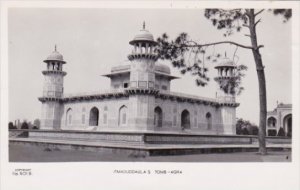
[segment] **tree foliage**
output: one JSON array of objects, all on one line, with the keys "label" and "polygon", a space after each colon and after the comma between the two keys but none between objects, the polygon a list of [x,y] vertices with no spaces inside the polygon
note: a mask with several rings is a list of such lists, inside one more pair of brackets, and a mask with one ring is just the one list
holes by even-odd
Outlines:
[{"label": "tree foliage", "polygon": [[[207,62],[215,62],[222,57],[219,53],[215,53],[215,51],[210,55],[206,55],[208,48],[221,44],[230,44],[242,48],[251,50],[254,60],[258,78],[259,99],[260,103],[259,109],[260,109],[259,133],[258,137],[259,145],[259,152],[262,154],[266,154],[266,145],[265,141],[266,129],[267,101],[264,67],[260,50],[264,46],[258,43],[257,33],[256,28],[259,23],[262,22],[262,18],[259,18],[265,10],[243,9],[205,9],[204,16],[211,21],[213,26],[220,30],[224,30],[223,34],[225,38],[235,33],[246,29],[249,33],[244,35],[250,39],[250,45],[241,44],[237,42],[229,41],[228,40],[203,44],[190,39],[187,33],[182,33],[173,40],[170,40],[167,34],[164,34],[157,40],[159,44],[158,53],[160,59],[165,60],[170,60],[175,68],[179,68],[184,75],[187,72],[197,76],[196,81],[197,85],[201,86],[205,86],[209,81],[207,74],[208,69]],[[241,80],[244,74],[239,74],[247,67],[242,67],[236,72],[237,74],[230,80],[226,80],[219,83],[221,89],[225,92],[233,94],[238,94],[244,89],[241,85]],[[292,15],[291,9],[273,9],[269,11],[276,15],[280,15],[284,18],[284,22],[288,21]]]},{"label": "tree foliage", "polygon": [[224,37],[230,36],[235,32],[233,31],[239,32],[241,31],[243,26],[247,24],[249,20],[246,14],[244,9],[234,9],[230,10],[218,9],[206,9],[204,15],[207,19],[211,20],[213,26],[217,27],[217,29],[225,29]]},{"label": "tree foliage", "polygon": [[158,45],[157,51],[158,55],[161,60],[168,60],[172,63],[175,68],[179,68],[182,74],[189,72],[193,75],[198,76],[196,80],[196,84],[200,86],[205,86],[209,80],[209,79],[206,73],[208,69],[204,64],[203,54],[204,55],[206,51],[202,48],[196,47],[192,48],[188,47],[191,42],[187,33],[182,33],[174,40],[169,40],[169,36],[165,33],[157,39]]},{"label": "tree foliage", "polygon": [[220,80],[219,78],[215,78],[215,80],[218,84],[221,90],[222,89],[226,94],[239,95],[244,89],[244,87],[242,85],[242,79],[245,75],[243,71],[245,71],[249,68],[245,65],[239,65],[235,68],[236,70],[234,76],[226,80]]},{"label": "tree foliage", "polygon": [[272,10],[272,9],[268,11],[272,11],[274,15],[278,15],[283,16],[284,19],[283,22],[287,22],[292,16],[292,10],[290,9],[274,9]]},{"label": "tree foliage", "polygon": [[[217,61],[225,57],[220,54],[213,51],[208,52],[208,47],[214,48],[215,44],[205,44],[201,45],[190,39],[187,33],[182,33],[177,37],[173,40],[170,40],[168,35],[165,32],[162,36],[157,39],[158,45],[157,51],[159,59],[171,61],[172,65],[180,70],[181,74],[189,73],[197,78],[195,81],[198,86],[206,86],[210,80],[207,73],[209,71],[207,64],[217,63]],[[244,88],[241,86],[242,80],[241,80],[245,75],[243,71],[247,70],[247,66],[243,65],[237,65],[234,77],[227,81],[218,81],[220,86],[223,90],[232,94],[240,94]]]},{"label": "tree foliage", "polygon": [[[206,44],[202,44],[191,39],[187,33],[183,32],[173,39],[172,41],[166,33],[157,39],[158,45],[157,53],[159,54],[159,59],[171,61],[174,67],[179,69],[182,74],[190,73],[191,75],[196,76],[196,84],[199,86],[206,86],[210,80],[207,74],[208,70],[207,64],[215,63],[222,58],[221,53],[215,52],[214,49],[215,45],[224,44],[229,44],[234,45],[238,48],[254,49],[254,47],[241,44],[235,42],[227,41]],[[249,28],[249,17],[246,9],[205,9],[204,16],[212,22],[213,26],[220,30],[224,30],[223,37],[228,37],[236,32],[240,32],[244,28]],[[237,64],[237,69],[234,77],[229,80],[221,81],[217,81],[224,92],[234,94],[239,94],[245,89],[242,86],[242,79],[245,75],[243,71],[247,70],[247,66],[235,63]],[[274,14],[283,16],[284,20],[285,21],[289,20],[292,15],[291,9],[275,9],[271,10]],[[255,17],[264,11],[263,9],[256,12]],[[259,18],[254,24],[255,26],[262,21]],[[264,45],[260,45],[256,48],[262,48]],[[208,51],[208,48],[213,48],[213,51]],[[234,60],[236,56],[235,51],[233,58]],[[244,35],[250,37],[249,33]]]},{"label": "tree foliage", "polygon": [[254,124],[247,120],[245,120],[241,118],[237,120],[236,125],[236,134],[241,135],[258,135],[258,127]]},{"label": "tree foliage", "polygon": [[[249,28],[249,17],[246,9],[206,9],[204,15],[207,19],[209,19],[216,28],[220,30],[224,29],[226,31],[222,34],[226,37],[231,35],[235,32],[241,32],[244,27]],[[292,10],[290,9],[270,9],[268,10],[274,14],[274,15],[278,15],[283,17],[283,22],[285,22],[289,20],[292,16]],[[256,12],[254,16],[258,16],[260,14],[265,10],[261,9]],[[255,28],[257,24],[261,22],[261,19],[258,19],[255,24]],[[245,35],[248,36],[250,35]]]}]

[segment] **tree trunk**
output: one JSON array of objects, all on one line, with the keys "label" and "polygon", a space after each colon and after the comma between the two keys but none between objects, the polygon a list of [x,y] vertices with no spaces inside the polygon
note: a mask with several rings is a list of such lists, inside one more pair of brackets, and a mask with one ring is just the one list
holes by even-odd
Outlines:
[{"label": "tree trunk", "polygon": [[264,71],[264,67],[262,62],[262,58],[257,44],[256,27],[254,9],[250,9],[248,12],[249,22],[249,26],[251,42],[253,48],[252,51],[254,58],[255,61],[258,78],[259,90],[260,112],[259,129],[258,137],[259,145],[259,153],[263,155],[267,154],[265,138],[266,134],[266,128],[267,108],[266,87],[265,75]]}]

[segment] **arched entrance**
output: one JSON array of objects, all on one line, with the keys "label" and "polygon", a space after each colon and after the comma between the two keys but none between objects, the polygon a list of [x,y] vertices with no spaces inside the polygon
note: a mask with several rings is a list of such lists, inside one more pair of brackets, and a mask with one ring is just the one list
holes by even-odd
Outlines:
[{"label": "arched entrance", "polygon": [[89,125],[90,126],[98,126],[99,112],[98,108],[94,107],[90,110]]},{"label": "arched entrance", "polygon": [[190,129],[190,113],[186,110],[184,110],[181,115],[181,127],[184,129]]},{"label": "arched entrance", "polygon": [[212,120],[211,113],[208,112],[206,115],[207,129],[211,129],[212,127]]},{"label": "arched entrance", "polygon": [[126,126],[127,124],[127,107],[125,106],[121,106],[119,110],[119,120],[118,122],[119,126]]},{"label": "arched entrance", "polygon": [[66,113],[66,120],[64,121],[66,121],[65,125],[68,126],[70,126],[72,123],[72,110],[73,109],[69,108]]},{"label": "arched entrance", "polygon": [[268,120],[267,124],[268,122],[268,127],[276,127],[276,123],[277,123],[275,118],[274,117],[269,117]]},{"label": "arched entrance", "polygon": [[292,114],[289,114],[285,116],[283,120],[283,126],[286,136],[291,137],[292,137]]},{"label": "arched entrance", "polygon": [[162,127],[162,122],[163,118],[162,113],[162,109],[160,107],[156,107],[154,110],[154,126],[157,127]]}]

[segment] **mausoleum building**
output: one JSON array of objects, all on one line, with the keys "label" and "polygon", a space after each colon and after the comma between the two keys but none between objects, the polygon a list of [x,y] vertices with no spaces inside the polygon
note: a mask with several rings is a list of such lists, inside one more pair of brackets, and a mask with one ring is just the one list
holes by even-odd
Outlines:
[{"label": "mausoleum building", "polygon": [[[151,33],[144,26],[134,38],[129,43],[132,47],[132,52],[128,56],[130,64],[123,64],[119,66],[112,67],[110,73],[102,76],[110,78],[110,89],[100,91],[96,93],[89,93],[73,95],[64,94],[63,78],[67,75],[63,68],[66,62],[56,48],[53,53],[44,60],[47,69],[42,72],[45,78],[43,91],[43,95],[38,99],[42,102],[41,129],[69,130],[120,131],[168,131],[187,132],[201,134],[235,134],[236,108],[239,104],[235,102],[235,96],[224,93],[219,90],[217,98],[206,98],[182,93],[172,92],[171,83],[173,79],[181,80],[177,77],[172,75],[169,67],[161,63],[157,62],[158,57],[155,50],[157,43]],[[217,80],[226,80],[234,76],[235,64],[228,59],[224,59],[215,67],[218,71]]]},{"label": "mausoleum building", "polygon": [[284,135],[287,136],[291,137],[292,135],[292,106],[291,104],[287,104],[279,103],[276,108],[272,111],[267,112],[267,127],[266,131],[268,136],[277,136],[278,132],[281,127],[284,132]]}]

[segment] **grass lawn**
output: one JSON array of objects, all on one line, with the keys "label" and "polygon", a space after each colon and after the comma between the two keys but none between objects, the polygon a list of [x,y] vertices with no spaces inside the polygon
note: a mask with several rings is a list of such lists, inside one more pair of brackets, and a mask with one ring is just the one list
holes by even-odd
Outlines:
[{"label": "grass lawn", "polygon": [[12,162],[74,162],[85,161],[83,162],[92,161],[107,161],[111,162],[115,161],[138,162],[291,162],[291,151],[272,152],[268,152],[268,155],[262,156],[254,152],[225,153],[213,154],[199,154],[189,155],[155,156],[142,158],[130,157],[123,155],[104,152],[95,152],[80,150],[64,150],[54,149],[50,151],[45,149],[44,147],[23,145],[19,144],[9,144],[9,160]]}]

